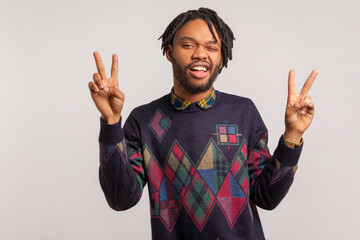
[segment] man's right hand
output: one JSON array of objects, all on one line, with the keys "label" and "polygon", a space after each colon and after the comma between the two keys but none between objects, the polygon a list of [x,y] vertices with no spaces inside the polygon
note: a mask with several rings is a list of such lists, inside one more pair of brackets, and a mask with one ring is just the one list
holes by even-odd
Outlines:
[{"label": "man's right hand", "polygon": [[124,102],[125,96],[119,89],[118,82],[118,56],[115,54],[113,54],[112,59],[111,78],[107,78],[104,66],[99,53],[94,51],[94,56],[98,72],[93,74],[93,81],[88,84],[90,90],[91,96],[97,108],[101,114],[101,118],[109,124],[113,124],[119,122],[121,117],[121,113]]}]

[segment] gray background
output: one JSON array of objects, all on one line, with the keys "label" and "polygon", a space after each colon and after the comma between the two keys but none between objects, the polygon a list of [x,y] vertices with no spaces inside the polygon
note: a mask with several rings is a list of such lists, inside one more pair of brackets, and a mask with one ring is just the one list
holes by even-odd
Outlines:
[{"label": "gray background", "polygon": [[269,130],[269,147],[273,151],[284,128],[283,119],[287,93],[287,75],[290,68],[295,68],[298,91],[314,67],[320,72],[310,92],[316,107],[316,115],[312,125],[304,137],[305,145],[294,184],[281,204],[273,211],[260,211],[265,233],[268,239],[359,239],[360,208],[358,143],[359,135],[359,66],[360,46],[358,1],[276,0],[272,1],[154,1],[35,1],[0,1],[0,62],[1,80],[0,107],[1,111],[0,224],[0,239],[150,239],[150,218],[147,187],[140,203],[130,210],[119,213],[108,208],[98,182],[98,150],[99,114],[91,100],[87,85],[96,69],[92,55],[95,50],[100,51],[109,72],[112,52],[119,55],[119,85],[127,97],[122,117],[126,118],[132,109],[168,93],[172,85],[172,66],[162,55],[158,38],[173,18],[182,11],[205,6],[215,9],[230,26],[235,34],[234,58],[216,81],[215,89],[252,98],[257,106]]}]

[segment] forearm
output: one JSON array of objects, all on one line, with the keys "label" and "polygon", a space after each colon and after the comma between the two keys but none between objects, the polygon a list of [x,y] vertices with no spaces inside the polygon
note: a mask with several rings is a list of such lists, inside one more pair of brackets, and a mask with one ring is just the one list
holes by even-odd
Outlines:
[{"label": "forearm", "polygon": [[268,155],[269,158],[266,161],[266,153],[262,156],[266,163],[258,176],[254,176],[251,186],[250,198],[255,204],[262,208],[270,210],[275,208],[285,196],[292,184],[297,167],[297,163],[302,149],[302,145],[296,148],[292,148],[286,145],[282,136],[273,156]]},{"label": "forearm", "polygon": [[136,174],[130,161],[130,157],[128,156],[127,147],[123,132],[120,122],[113,125],[109,125],[102,121],[101,124],[101,128],[99,140],[100,144],[100,160],[99,177],[100,183],[108,203],[114,210],[125,210],[135,205],[141,197],[142,189],[138,181]]}]

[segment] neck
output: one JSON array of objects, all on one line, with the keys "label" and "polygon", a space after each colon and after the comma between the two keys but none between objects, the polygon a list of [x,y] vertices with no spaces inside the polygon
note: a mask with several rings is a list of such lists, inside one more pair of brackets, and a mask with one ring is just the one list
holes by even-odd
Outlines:
[{"label": "neck", "polygon": [[181,85],[175,83],[174,86],[174,93],[179,97],[182,99],[186,100],[192,103],[197,102],[206,97],[210,94],[213,88],[212,87],[208,90],[205,92],[200,93],[196,94],[191,94],[186,91]]}]

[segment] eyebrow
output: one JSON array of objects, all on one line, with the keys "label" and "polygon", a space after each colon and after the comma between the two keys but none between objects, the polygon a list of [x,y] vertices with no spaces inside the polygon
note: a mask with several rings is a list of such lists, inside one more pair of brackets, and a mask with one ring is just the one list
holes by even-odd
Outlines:
[{"label": "eyebrow", "polygon": [[[185,40],[189,40],[191,41],[198,42],[193,38],[188,36],[184,36],[180,38],[179,41]],[[216,41],[209,41],[205,43],[209,44],[213,44],[219,45],[218,43],[220,42],[218,41],[214,40]]]}]

